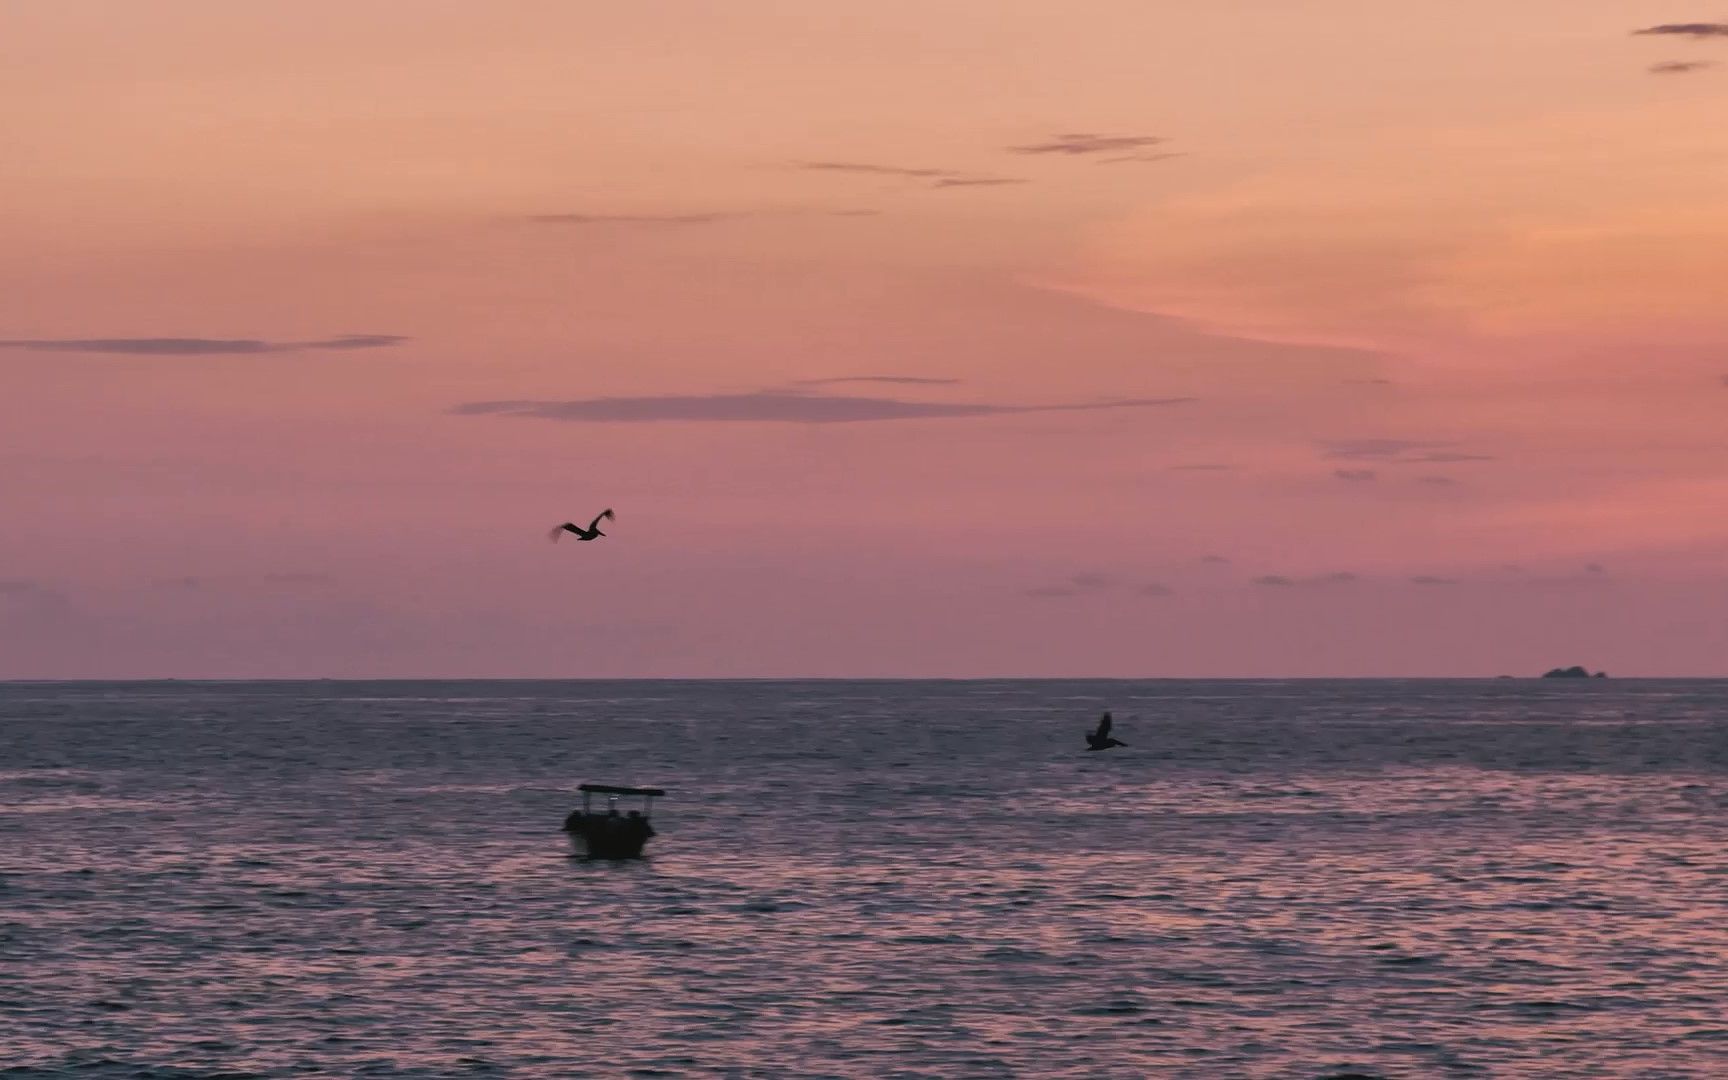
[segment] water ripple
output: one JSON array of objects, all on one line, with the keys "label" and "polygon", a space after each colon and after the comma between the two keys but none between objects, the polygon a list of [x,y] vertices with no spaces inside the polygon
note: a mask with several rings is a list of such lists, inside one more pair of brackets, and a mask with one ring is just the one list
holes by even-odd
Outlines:
[{"label": "water ripple", "polygon": [[[0,685],[0,1032],[0,1080],[227,1080],[310,1076],[1037,1077],[1728,1076],[1728,932],[1719,897],[1728,871],[1728,686],[1617,681],[1585,687],[1522,683],[535,683]],[[652,861],[591,865],[565,859],[556,827],[584,778],[669,786]],[[1080,732],[1104,704],[1116,708],[1130,751],[1076,754]]]}]

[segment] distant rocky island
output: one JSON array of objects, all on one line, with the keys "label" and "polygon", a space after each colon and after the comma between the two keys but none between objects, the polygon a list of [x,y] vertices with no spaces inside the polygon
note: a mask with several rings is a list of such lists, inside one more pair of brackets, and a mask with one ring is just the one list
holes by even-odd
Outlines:
[{"label": "distant rocky island", "polygon": [[1607,672],[1599,671],[1593,674],[1581,665],[1563,668],[1555,668],[1544,673],[1541,677],[1549,679],[1600,678],[1607,678]]}]

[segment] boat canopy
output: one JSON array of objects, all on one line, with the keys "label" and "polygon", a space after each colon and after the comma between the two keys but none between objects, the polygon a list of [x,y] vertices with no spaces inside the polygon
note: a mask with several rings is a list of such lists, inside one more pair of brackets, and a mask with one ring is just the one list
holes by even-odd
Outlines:
[{"label": "boat canopy", "polygon": [[592,793],[635,796],[660,797],[667,793],[661,788],[634,787],[584,783],[579,785],[578,790],[584,793]]}]

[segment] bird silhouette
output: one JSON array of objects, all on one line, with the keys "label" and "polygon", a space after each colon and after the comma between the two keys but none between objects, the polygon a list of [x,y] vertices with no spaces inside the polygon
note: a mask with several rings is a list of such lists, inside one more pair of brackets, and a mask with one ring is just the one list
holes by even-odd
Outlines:
[{"label": "bird silhouette", "polygon": [[1128,745],[1110,736],[1113,725],[1112,715],[1105,711],[1096,730],[1085,735],[1088,751],[1100,751],[1115,747]]},{"label": "bird silhouette", "polygon": [[581,541],[591,541],[605,535],[599,528],[600,521],[614,519],[614,512],[609,507],[596,517],[585,529],[571,522],[566,522],[553,528],[548,535],[555,542],[560,539],[562,533],[568,532],[574,535]]}]

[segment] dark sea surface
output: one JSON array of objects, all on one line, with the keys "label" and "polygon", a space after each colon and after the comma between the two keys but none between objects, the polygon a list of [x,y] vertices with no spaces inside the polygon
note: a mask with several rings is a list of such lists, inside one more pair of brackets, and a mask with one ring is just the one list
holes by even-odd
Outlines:
[{"label": "dark sea surface", "polygon": [[[1518,681],[1469,682],[523,682],[0,684],[0,1078],[422,1077],[1320,1077],[1347,1071],[1387,1077],[1728,1077],[1728,682]],[[558,829],[579,781],[665,785],[650,861],[628,865],[573,861]],[[1128,749],[1083,753],[1082,732],[1109,706]]]}]

